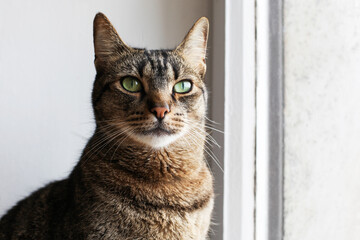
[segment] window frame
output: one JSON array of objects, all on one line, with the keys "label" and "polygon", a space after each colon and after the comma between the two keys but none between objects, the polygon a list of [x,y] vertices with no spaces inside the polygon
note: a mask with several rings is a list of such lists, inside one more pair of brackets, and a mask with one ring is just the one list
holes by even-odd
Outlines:
[{"label": "window frame", "polygon": [[[224,8],[219,7],[219,1],[213,0],[213,21],[217,23],[212,30],[217,34],[222,33],[220,28],[225,27],[224,39],[215,38],[212,47],[217,47],[223,41],[225,51],[224,64],[220,66],[212,63],[212,86],[219,86],[219,78],[214,75],[214,71],[223,73],[224,85],[223,94],[215,93],[212,97],[212,103],[217,102],[224,103],[224,110],[212,109],[211,113],[214,119],[220,119],[220,123],[224,123],[225,133],[223,137],[224,144],[223,155],[224,172],[223,179],[214,185],[218,189],[223,186],[223,197],[220,202],[224,205],[222,215],[223,219],[222,238],[226,240],[241,239],[262,239],[277,240],[282,239],[283,233],[283,71],[282,0],[226,0]],[[214,167],[215,175],[219,179],[222,175]],[[215,212],[219,212],[219,206],[215,206]],[[220,239],[215,234],[211,239]]]}]

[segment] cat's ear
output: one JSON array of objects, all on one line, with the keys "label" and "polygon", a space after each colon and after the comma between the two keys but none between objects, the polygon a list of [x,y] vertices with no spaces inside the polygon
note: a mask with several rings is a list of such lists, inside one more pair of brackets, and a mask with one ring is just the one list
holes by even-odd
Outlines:
[{"label": "cat's ear", "polygon": [[202,17],[195,23],[186,36],[182,42],[176,49],[175,51],[179,52],[191,67],[196,71],[203,77],[205,75],[206,67],[206,61],[205,63],[207,43],[208,39],[209,23],[208,19],[206,17]]},{"label": "cat's ear", "polygon": [[115,29],[107,18],[103,13],[97,13],[94,19],[93,28],[94,45],[95,53],[95,64],[97,68],[99,64],[108,61],[120,54],[131,51],[131,48],[126,45],[121,39]]}]

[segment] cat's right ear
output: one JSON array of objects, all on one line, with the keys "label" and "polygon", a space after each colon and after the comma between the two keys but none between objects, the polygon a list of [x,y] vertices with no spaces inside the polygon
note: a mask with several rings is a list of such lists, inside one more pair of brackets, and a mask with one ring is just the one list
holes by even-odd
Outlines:
[{"label": "cat's right ear", "polygon": [[97,69],[101,66],[115,58],[119,55],[122,55],[123,53],[131,51],[131,48],[126,45],[121,39],[117,33],[115,29],[107,18],[103,13],[97,13],[94,19],[93,28],[94,45],[95,53],[95,65]]},{"label": "cat's right ear", "polygon": [[190,30],[183,41],[175,50],[180,53],[191,67],[200,74],[200,76],[204,77],[206,69],[206,65],[205,61],[208,36],[209,28],[209,22],[206,17],[202,17],[196,22]]}]

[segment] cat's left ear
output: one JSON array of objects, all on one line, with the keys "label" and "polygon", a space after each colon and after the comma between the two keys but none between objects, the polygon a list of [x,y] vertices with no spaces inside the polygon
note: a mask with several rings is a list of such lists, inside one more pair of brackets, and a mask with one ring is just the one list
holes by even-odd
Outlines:
[{"label": "cat's left ear", "polygon": [[185,60],[195,71],[199,73],[201,77],[204,77],[206,70],[206,52],[208,37],[209,26],[209,22],[206,17],[202,17],[195,23],[186,36],[180,45],[174,50],[181,54]]},{"label": "cat's left ear", "polygon": [[112,60],[112,58],[127,52],[131,51],[131,48],[124,43],[119,36],[115,29],[107,18],[103,13],[98,13],[95,17],[93,27],[94,40],[95,56],[95,64],[97,68],[107,62]]}]

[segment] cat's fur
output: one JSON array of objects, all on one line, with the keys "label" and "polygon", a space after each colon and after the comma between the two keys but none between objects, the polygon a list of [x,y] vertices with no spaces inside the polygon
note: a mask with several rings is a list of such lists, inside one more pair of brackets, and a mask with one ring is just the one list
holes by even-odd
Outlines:
[{"label": "cat's fur", "polygon": [[[151,239],[162,240],[189,239],[202,240],[207,238],[213,204],[213,180],[204,158],[204,140],[206,136],[204,128],[207,95],[204,83],[206,46],[208,33],[208,22],[206,18],[199,19],[179,46],[173,50],[149,50],[132,48],[123,43],[106,17],[99,12],[94,21],[95,66],[97,71],[92,98],[96,121],[96,130],[84,150],[79,162],[67,179],[54,182],[35,192],[7,212],[0,221],[0,239],[122,239]],[[120,85],[120,79],[124,76],[133,76],[141,80],[145,91],[138,93],[129,93]],[[170,134],[160,134],[149,131],[160,124],[151,111],[151,107],[168,105],[169,110],[162,122],[162,126]],[[193,88],[189,93],[182,94],[174,93],[172,89],[175,83],[184,79],[192,80]]]}]

